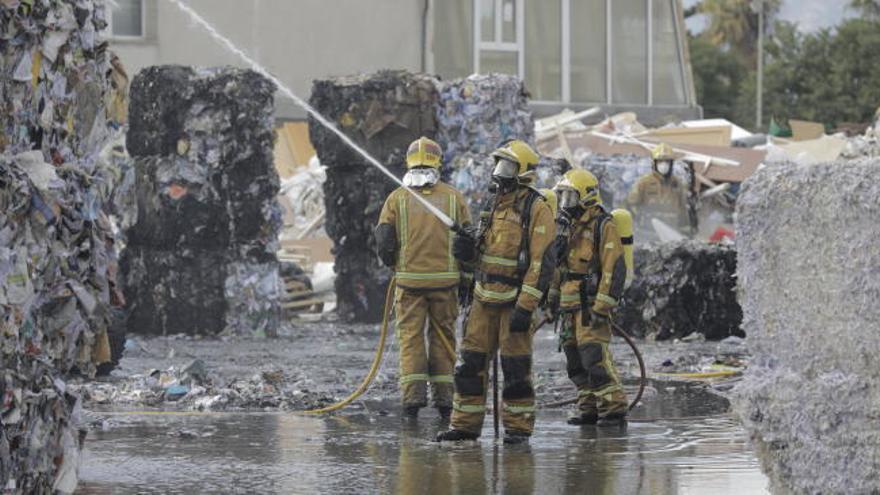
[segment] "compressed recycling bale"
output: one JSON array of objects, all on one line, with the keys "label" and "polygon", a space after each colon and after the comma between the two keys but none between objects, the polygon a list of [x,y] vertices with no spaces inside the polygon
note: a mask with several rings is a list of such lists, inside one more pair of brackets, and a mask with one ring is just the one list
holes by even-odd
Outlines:
[{"label": "compressed recycling bale", "polygon": [[120,176],[118,168],[96,159],[115,126],[123,124],[127,78],[120,63],[114,63],[104,36],[108,4],[99,0],[5,0],[0,7],[0,65],[4,68],[0,83],[0,220],[0,490],[5,494],[71,494],[76,488],[81,441],[79,397],[69,391],[64,377],[75,370],[88,377],[117,357],[106,343],[111,313],[124,303],[116,278],[115,238],[107,216]]},{"label": "compressed recycling bale", "polygon": [[132,157],[163,156],[185,154],[192,160],[229,168],[247,162],[247,176],[265,175],[273,165],[272,156],[274,87],[270,81],[253,71],[233,68],[195,68],[184,66],[165,65],[146,67],[131,82],[130,123],[126,144]]},{"label": "compressed recycling bale", "polygon": [[127,329],[138,334],[165,335],[169,334],[214,335],[224,328],[227,303],[224,293],[228,255],[224,250],[179,250],[167,251],[135,246],[130,246],[122,253],[121,268],[125,276],[125,293],[128,304]]},{"label": "compressed recycling bale", "polygon": [[737,237],[739,290],[752,358],[743,383],[737,387],[734,407],[759,450],[759,456],[775,490],[801,493],[880,493],[880,380],[877,358],[880,353],[880,248],[877,243],[880,236],[880,161],[873,159],[806,166],[782,164],[765,167],[744,183],[737,203]]},{"label": "compressed recycling bale", "polygon": [[172,333],[215,334],[223,331],[259,335],[275,335],[280,324],[280,280],[276,255],[282,213],[277,202],[279,182],[273,159],[273,84],[255,72],[233,68],[199,69],[177,66],[161,66],[144,69],[132,82],[132,100],[127,144],[134,159],[137,218],[126,232],[128,247],[122,267],[131,311],[127,327],[134,332],[163,335]]},{"label": "compressed recycling bale", "polygon": [[[310,118],[310,136],[321,164],[327,167],[327,179],[324,185],[327,218],[324,227],[334,243],[338,313],[346,320],[376,321],[381,318],[385,289],[390,274],[374,254],[372,232],[385,198],[398,186],[342,142],[340,138]],[[438,97],[433,78],[400,71],[383,71],[375,74],[314,81],[310,102],[317,110],[340,127],[345,133],[400,178],[404,172],[405,153],[410,142],[421,136],[434,137],[436,131],[435,112]]]},{"label": "compressed recycling bale", "polygon": [[136,76],[132,84],[131,126],[127,135],[127,143],[137,171],[138,221],[127,233],[129,244],[167,248],[171,246],[209,248],[255,243],[274,253],[280,228],[280,210],[276,198],[279,188],[279,180],[274,167],[272,106],[274,88],[268,80],[251,71],[235,69],[196,69],[179,66],[148,67]]},{"label": "compressed recycling bale", "polygon": [[124,301],[116,277],[117,271],[114,238],[110,223],[100,206],[108,200],[105,187],[113,190],[114,170],[98,168],[96,174],[88,174],[72,164],[57,168],[43,161],[41,151],[34,151],[11,157],[0,155],[0,485],[11,493],[71,493],[76,486],[76,468],[79,452],[78,413],[75,407],[79,399],[65,390],[64,374],[75,370],[86,376],[93,376],[97,368],[119,358],[106,343],[113,313]]},{"label": "compressed recycling bale", "polygon": [[628,333],[638,337],[652,335],[658,339],[682,338],[696,331],[711,340],[719,340],[732,335],[744,337],[741,329],[742,311],[736,299],[736,251],[731,247],[694,241],[682,241],[673,243],[639,245],[635,251],[635,278],[615,316],[617,321]]},{"label": "compressed recycling bale", "polygon": [[[451,184],[462,192],[468,200],[471,211],[476,218],[489,195],[488,188],[494,162],[490,155],[502,142],[511,139],[519,139],[532,143],[534,139],[534,122],[528,106],[528,94],[522,81],[515,76],[499,74],[488,74],[447,81],[438,81],[439,100],[436,112],[438,127],[436,139],[444,149],[444,177],[448,177]],[[559,174],[552,170],[552,161],[543,161],[539,167],[539,187],[553,187]]]},{"label": "compressed recycling bale", "polygon": [[[111,88],[108,74],[125,76],[111,64],[112,55],[102,34],[106,31],[108,6],[103,1],[87,0],[48,0],[31,1],[7,0],[0,5],[0,62],[4,73],[0,81],[0,98],[5,108],[0,114],[0,153],[12,155],[31,150],[40,150],[46,159],[58,164],[74,162],[96,153],[109,134],[108,119],[118,124],[125,120],[104,106],[105,101],[120,101],[116,97],[125,92],[123,88]],[[92,164],[87,160],[78,163],[78,167],[90,170]]]}]

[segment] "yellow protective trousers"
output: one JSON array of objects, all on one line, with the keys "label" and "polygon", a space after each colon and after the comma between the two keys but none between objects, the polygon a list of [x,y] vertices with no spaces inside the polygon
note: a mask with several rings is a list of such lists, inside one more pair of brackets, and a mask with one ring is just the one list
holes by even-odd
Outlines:
[{"label": "yellow protective trousers", "polygon": [[[452,406],[453,384],[453,371],[455,359],[455,322],[458,315],[457,288],[441,289],[425,289],[417,290],[396,288],[395,295],[396,330],[399,348],[399,379],[402,402],[405,407],[423,407],[427,405],[427,383],[431,384],[434,405],[438,407],[448,407]],[[452,348],[452,353],[443,342],[443,337]]]},{"label": "yellow protective trousers", "polygon": [[626,412],[628,407],[627,398],[620,383],[618,374],[613,362],[609,345],[611,337],[611,327],[608,320],[603,320],[599,323],[591,321],[587,326],[582,323],[580,310],[563,314],[562,319],[562,347],[565,354],[568,375],[578,390],[578,405],[581,412],[597,412],[601,417],[610,413]]},{"label": "yellow protective trousers", "polygon": [[535,416],[535,398],[532,383],[532,343],[534,331],[534,323],[524,332],[514,333],[510,331],[510,319],[514,308],[513,304],[501,306],[488,304],[474,299],[468,318],[466,330],[461,347],[459,362],[455,370],[455,393],[450,427],[480,435],[486,410],[485,404],[489,381],[489,365],[496,351],[500,348],[502,370],[504,375],[502,419],[505,430],[529,433],[533,431]]}]

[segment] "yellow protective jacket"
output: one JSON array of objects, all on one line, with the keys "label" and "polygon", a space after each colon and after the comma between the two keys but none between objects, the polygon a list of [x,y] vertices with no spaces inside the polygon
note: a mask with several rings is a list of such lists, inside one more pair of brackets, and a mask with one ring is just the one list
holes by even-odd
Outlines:
[{"label": "yellow protective jacket", "polygon": [[[677,177],[664,178],[654,171],[639,178],[627,198],[627,203],[637,217],[641,217],[642,210],[649,211],[657,215],[667,222],[672,221],[680,226],[688,226],[687,189],[681,183]],[[670,219],[670,215],[675,217],[674,220]]]},{"label": "yellow protective jacket", "polygon": [[[523,187],[498,197],[487,228],[480,241],[480,251],[476,264],[474,297],[484,303],[492,305],[508,304],[516,301],[516,305],[528,311],[534,311],[548,290],[555,267],[555,259],[551,244],[555,236],[555,223],[550,207],[538,192],[529,188]],[[522,246],[523,226],[523,215],[527,207],[530,195],[533,199],[528,224],[527,266],[518,267],[518,258]]]},{"label": "yellow protective jacket", "polygon": [[[435,289],[456,287],[460,278],[460,267],[452,252],[453,232],[403,188],[398,188],[389,195],[384,204],[376,231],[377,250],[389,252],[394,264],[397,287],[415,289]],[[439,182],[433,186],[415,189],[417,193],[446,214],[455,222],[464,225],[470,224],[470,215],[466,200],[460,192],[443,182]]]},{"label": "yellow protective jacket", "polygon": [[[587,300],[592,302],[592,311],[606,316],[616,305],[623,292],[626,275],[626,269],[623,246],[616,227],[611,217],[596,205],[590,208],[573,223],[568,246],[564,267],[561,271],[560,307],[563,312],[581,310],[581,283],[587,283]],[[602,229],[598,241],[598,253],[596,253],[596,230],[600,224]]]}]

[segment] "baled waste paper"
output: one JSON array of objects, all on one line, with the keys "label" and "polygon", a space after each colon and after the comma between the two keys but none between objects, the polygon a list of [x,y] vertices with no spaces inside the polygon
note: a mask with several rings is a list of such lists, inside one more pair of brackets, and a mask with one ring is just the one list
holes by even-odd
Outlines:
[{"label": "baled waste paper", "polygon": [[273,87],[269,81],[252,71],[229,68],[200,69],[178,66],[161,66],[144,69],[132,80],[130,122],[126,143],[135,165],[136,220],[125,232],[128,245],[123,254],[122,266],[129,305],[128,330],[144,334],[214,334],[225,332],[264,335],[276,334],[280,321],[281,280],[278,274],[278,236],[281,226],[281,210],[276,200],[280,183],[273,162]]},{"label": "baled waste paper", "polygon": [[736,251],[733,247],[686,240],[673,243],[638,245],[634,253],[635,275],[632,285],[625,291],[623,300],[615,313],[615,320],[630,334],[640,337],[652,336],[657,339],[683,338],[693,333],[702,335],[711,340],[720,340],[732,335],[743,336],[741,328],[742,312],[736,298]]},{"label": "baled waste paper", "polygon": [[125,72],[118,60],[115,64],[101,33],[106,28],[107,4],[90,0],[5,0],[0,3],[0,98],[5,108],[0,114],[0,490],[5,494],[72,493],[76,487],[81,442],[79,397],[68,388],[65,377],[74,370],[87,377],[116,359],[106,336],[114,313],[124,302],[118,279],[114,236],[108,215],[120,174],[110,163],[97,159],[113,130],[125,122]]},{"label": "baled waste paper", "polygon": [[472,75],[466,78],[447,81],[438,81],[439,101],[436,109],[437,129],[436,141],[444,148],[444,176],[449,176],[449,182],[463,193],[468,200],[472,214],[476,216],[489,194],[488,189],[492,169],[494,162],[490,155],[503,141],[510,139],[519,139],[532,143],[534,138],[534,125],[531,112],[528,106],[528,96],[522,81],[514,76],[498,74]]},{"label": "baled waste paper", "polygon": [[[321,164],[325,166],[327,177],[324,187],[326,214],[325,230],[334,241],[335,268],[337,275],[335,283],[339,313],[345,320],[374,321],[380,320],[384,301],[385,288],[391,275],[374,254],[373,230],[386,196],[398,186],[345,144],[333,133],[310,119],[310,135]],[[399,177],[403,176],[406,149],[412,141],[422,136],[434,137],[436,133],[436,111],[438,96],[433,77],[399,71],[384,71],[375,74],[314,81],[310,101],[312,105]]]}]

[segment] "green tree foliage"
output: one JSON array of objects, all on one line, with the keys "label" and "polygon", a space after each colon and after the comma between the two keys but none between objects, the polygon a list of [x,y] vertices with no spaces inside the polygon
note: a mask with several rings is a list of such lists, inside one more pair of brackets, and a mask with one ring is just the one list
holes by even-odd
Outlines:
[{"label": "green tree foliage", "polygon": [[[832,128],[843,122],[865,122],[871,119],[880,102],[880,64],[876,63],[880,49],[880,20],[863,18],[846,20],[834,30],[824,30],[807,34],[798,32],[795,25],[777,21],[774,35],[766,42],[764,89],[764,128],[773,116],[782,121],[790,118],[819,121]],[[749,128],[754,124],[756,83],[755,68],[739,60],[736,68],[730,68],[721,62],[724,52],[712,54],[699,39],[691,39],[692,60],[698,93],[707,116],[722,116]],[[728,74],[738,71],[740,75],[738,84],[732,85],[725,76],[715,77],[715,73]],[[733,96],[725,91],[737,91]]]},{"label": "green tree foliage", "polygon": [[743,79],[747,72],[736,56],[729,51],[713,44],[704,37],[700,36],[689,36],[690,46],[690,54],[694,75],[694,81],[698,101],[702,103],[706,118],[729,117],[735,114],[737,101]]},{"label": "green tree foliage", "polygon": [[862,16],[875,19],[880,18],[880,0],[851,0],[849,4],[850,8],[857,10]]},{"label": "green tree foliage", "polygon": [[[754,62],[756,58],[758,26],[758,17],[752,6],[753,0],[703,0],[698,6],[698,12],[707,15],[709,19],[709,24],[702,36],[706,37],[708,41],[717,46],[729,49],[734,54],[742,58],[745,63]],[[766,25],[770,23],[780,9],[783,0],[763,0],[763,6]]]}]

